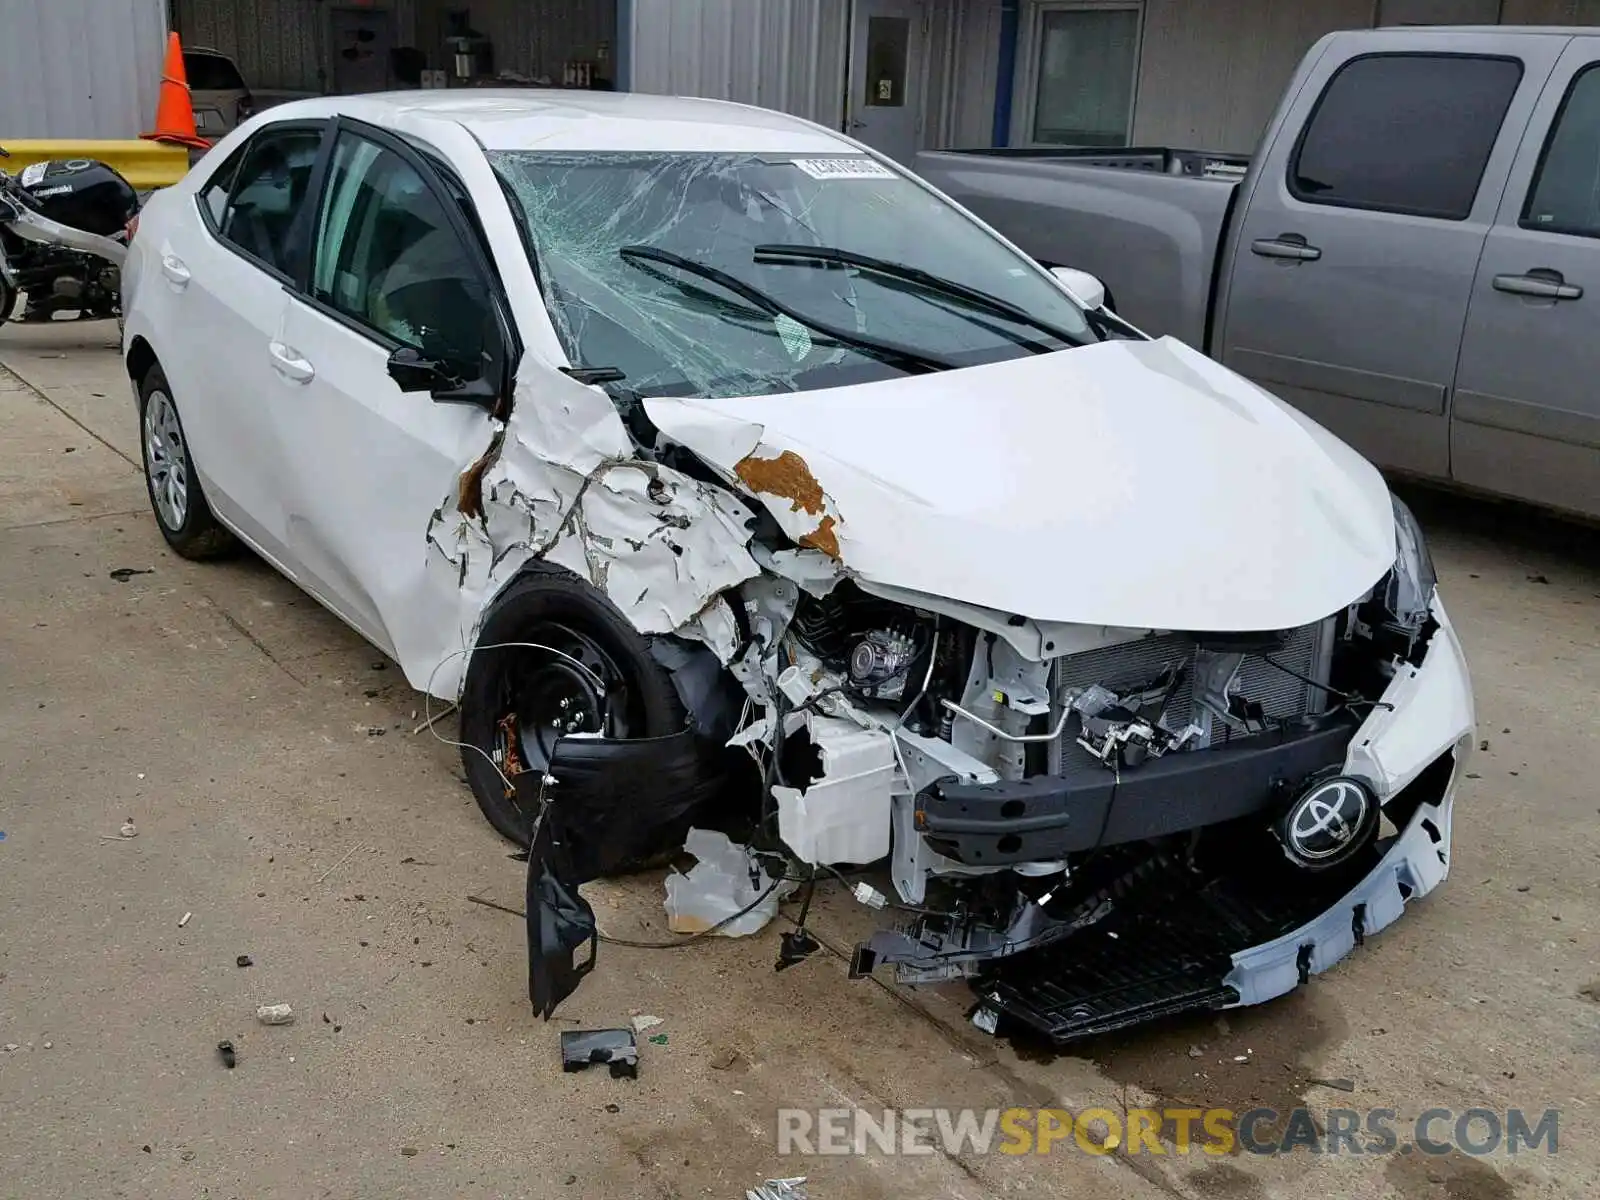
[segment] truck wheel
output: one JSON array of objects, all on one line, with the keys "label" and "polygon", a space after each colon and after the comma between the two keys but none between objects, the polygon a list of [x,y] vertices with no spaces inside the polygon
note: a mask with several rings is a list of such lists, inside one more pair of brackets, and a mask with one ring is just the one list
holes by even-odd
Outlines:
[{"label": "truck wheel", "polygon": [[217,522],[209,507],[193,465],[192,455],[169,385],[160,366],[153,365],[140,384],[141,447],[148,492],[157,523],[168,545],[182,557],[197,560],[215,558],[232,550],[236,544],[234,536]]},{"label": "truck wheel", "polygon": [[515,782],[540,779],[548,767],[558,738],[578,732],[614,738],[664,737],[683,730],[687,717],[668,672],[653,659],[647,641],[599,591],[569,571],[535,563],[490,606],[468,664],[461,700],[461,755],[467,779],[484,816],[504,836],[524,847],[529,844],[534,813],[520,805]]}]

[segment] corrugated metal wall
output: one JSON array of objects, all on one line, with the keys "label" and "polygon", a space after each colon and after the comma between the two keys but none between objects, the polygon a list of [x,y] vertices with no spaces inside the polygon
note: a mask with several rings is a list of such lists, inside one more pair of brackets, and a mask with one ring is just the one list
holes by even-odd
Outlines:
[{"label": "corrugated metal wall", "polygon": [[940,136],[932,140],[933,145],[976,147],[991,145],[1001,37],[1001,0],[945,0],[953,10],[951,14],[954,53],[951,69],[950,94],[947,101]]},{"label": "corrugated metal wall", "polygon": [[152,127],[165,49],[166,18],[165,0],[0,0],[0,144],[9,138],[132,138]]},{"label": "corrugated metal wall", "polygon": [[1372,25],[1374,0],[1146,0],[1133,138],[1134,144],[1171,145],[1250,154],[1303,54],[1324,33]]},{"label": "corrugated metal wall", "polygon": [[[173,18],[186,46],[211,48],[233,57],[247,84],[254,88],[317,91],[323,90],[325,26],[323,5],[316,0],[173,0]],[[405,44],[405,36],[397,36],[398,44]],[[397,26],[397,35],[405,29]]]},{"label": "corrugated metal wall", "polygon": [[[388,0],[360,8],[392,11],[396,46],[413,46],[428,53],[432,67],[447,68],[443,15],[447,10],[468,9],[472,27],[493,41],[496,70],[510,70],[529,77],[547,76],[559,83],[563,63],[570,59],[596,59],[603,44],[609,60],[616,43],[616,0]],[[333,0],[174,0],[174,20],[187,45],[210,47],[231,55],[252,88],[321,91],[325,88],[327,11],[342,6]],[[38,4],[57,0],[0,0],[0,4]]]},{"label": "corrugated metal wall", "polygon": [[729,99],[786,111],[838,128],[842,122],[849,0],[634,0],[632,38],[633,56],[631,81],[632,91]]},{"label": "corrugated metal wall", "polygon": [[494,42],[496,70],[512,70],[531,77],[545,76],[560,84],[563,63],[570,59],[594,60],[602,42],[607,46],[608,58],[616,43],[616,0],[501,0],[497,3],[475,0],[470,4],[473,26]]},{"label": "corrugated metal wall", "polygon": [[1502,0],[1501,23],[1512,24],[1600,25],[1600,0]]}]

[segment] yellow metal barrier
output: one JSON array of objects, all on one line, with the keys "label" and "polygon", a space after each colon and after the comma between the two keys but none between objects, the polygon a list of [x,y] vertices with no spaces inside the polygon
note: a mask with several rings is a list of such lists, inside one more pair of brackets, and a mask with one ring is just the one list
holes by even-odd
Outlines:
[{"label": "yellow metal barrier", "polygon": [[91,159],[107,163],[121,173],[136,190],[146,191],[175,184],[188,172],[191,152],[186,148],[144,140],[30,140],[11,141],[0,137],[0,143],[10,154],[9,158],[0,159],[0,168],[15,174],[31,163],[53,160]]}]

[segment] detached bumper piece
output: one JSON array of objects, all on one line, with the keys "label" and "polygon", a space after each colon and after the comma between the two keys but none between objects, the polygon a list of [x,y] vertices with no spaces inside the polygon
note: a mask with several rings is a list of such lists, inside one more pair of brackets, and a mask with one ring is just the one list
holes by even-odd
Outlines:
[{"label": "detached bumper piece", "polygon": [[[982,1000],[978,1021],[987,1028],[998,1016],[1058,1045],[1186,1011],[1255,1003],[1302,983],[1398,916],[1405,898],[1423,892],[1442,876],[1445,850],[1440,828],[1448,829],[1448,794],[1455,758],[1447,752],[1385,806],[1405,832],[1380,842],[1350,869],[1323,873],[1287,872],[1282,865],[1213,844],[1193,864],[1181,853],[1129,846],[1106,853],[1107,869],[1143,870],[1147,879],[1094,926],[1048,948],[999,960],[972,983]],[[1264,987],[1268,976],[1285,980],[1281,987]],[[1145,871],[1154,856],[1157,870]]]}]

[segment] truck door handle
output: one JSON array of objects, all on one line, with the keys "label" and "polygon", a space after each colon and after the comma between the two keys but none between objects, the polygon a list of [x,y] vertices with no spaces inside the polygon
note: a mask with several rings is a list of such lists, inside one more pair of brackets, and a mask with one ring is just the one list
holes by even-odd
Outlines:
[{"label": "truck door handle", "polygon": [[278,341],[272,341],[269,345],[269,352],[274,370],[282,377],[294,383],[303,384],[309,383],[315,376],[315,369],[309,361],[300,356],[297,351]]},{"label": "truck door handle", "polygon": [[1576,300],[1582,298],[1583,290],[1579,285],[1566,283],[1561,273],[1552,269],[1538,268],[1521,275],[1513,274],[1501,274],[1493,277],[1494,290],[1513,294],[1557,300]]},{"label": "truck door handle", "polygon": [[1275,238],[1256,239],[1251,245],[1251,251],[1258,256],[1299,261],[1315,261],[1321,258],[1321,249],[1307,244],[1305,239],[1302,235],[1285,233]]},{"label": "truck door handle", "polygon": [[179,290],[183,289],[192,279],[191,273],[182,260],[171,254],[164,254],[161,258],[161,269],[165,277]]}]

